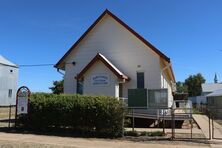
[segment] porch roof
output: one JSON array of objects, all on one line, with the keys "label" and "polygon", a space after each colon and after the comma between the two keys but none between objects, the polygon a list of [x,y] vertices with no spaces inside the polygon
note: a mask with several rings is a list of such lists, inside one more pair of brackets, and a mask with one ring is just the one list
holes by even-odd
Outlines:
[{"label": "porch roof", "polygon": [[96,61],[100,61],[114,73],[119,79],[129,80],[131,79],[122,72],[113,64],[103,55],[101,53],[97,53],[97,55],[87,64],[77,76],[76,78],[79,79],[81,79],[91,66],[95,64]]}]

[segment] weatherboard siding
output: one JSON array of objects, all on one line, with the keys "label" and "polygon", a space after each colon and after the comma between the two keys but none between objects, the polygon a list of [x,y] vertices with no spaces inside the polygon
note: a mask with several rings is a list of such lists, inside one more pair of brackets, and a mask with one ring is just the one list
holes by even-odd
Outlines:
[{"label": "weatherboard siding", "polygon": [[[0,63],[0,105],[11,105],[9,104],[15,105],[16,99],[17,84],[18,74],[18,68],[13,67],[9,66],[1,65]],[[8,98],[9,89],[12,89],[12,97]],[[14,72],[10,72],[11,69]]]},{"label": "weatherboard siding", "polygon": [[[118,78],[114,75],[112,71],[105,66],[101,61],[98,61],[85,73],[84,78],[84,88],[83,92],[84,94],[95,95],[113,96],[115,95],[115,97],[119,97],[119,94],[115,94],[116,90],[116,84],[118,84]],[[91,77],[94,75],[107,75],[109,77],[109,81],[108,85],[102,86],[98,86],[92,85],[92,82]],[[101,89],[103,90],[101,93]]]},{"label": "weatherboard siding", "polygon": [[[65,60],[66,61],[65,70],[65,77],[64,93],[76,93],[76,81],[75,77],[93,58],[97,53],[101,53],[117,67],[121,71],[132,79],[130,81],[123,84],[123,96],[128,98],[127,93],[128,89],[132,88],[136,88],[137,84],[136,77],[137,72],[144,72],[145,80],[145,88],[150,89],[161,89],[161,72],[159,56],[152,50],[143,43],[140,40],[112,18],[110,16],[106,15],[84,39],[80,43],[69,55]],[[77,65],[67,64],[71,62],[75,61]]]}]

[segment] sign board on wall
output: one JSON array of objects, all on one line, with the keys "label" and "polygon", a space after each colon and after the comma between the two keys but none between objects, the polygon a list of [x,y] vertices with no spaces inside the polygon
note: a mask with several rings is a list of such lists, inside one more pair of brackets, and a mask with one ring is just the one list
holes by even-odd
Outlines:
[{"label": "sign board on wall", "polygon": [[110,79],[109,75],[105,74],[97,74],[99,75],[95,75],[91,76],[91,85],[96,86],[106,86],[110,85]]},{"label": "sign board on wall", "polygon": [[25,86],[23,86],[19,88],[17,92],[16,101],[16,115],[22,114],[26,114],[28,113],[28,109],[30,94],[30,90]]}]

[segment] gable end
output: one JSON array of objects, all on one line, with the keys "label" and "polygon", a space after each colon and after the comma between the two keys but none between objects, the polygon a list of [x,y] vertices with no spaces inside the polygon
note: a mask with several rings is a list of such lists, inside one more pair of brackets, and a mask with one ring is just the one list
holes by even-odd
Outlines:
[{"label": "gable end", "polygon": [[170,63],[170,58],[169,58],[159,50],[150,43],[137,33],[135,31],[122,21],[116,16],[108,10],[106,9],[97,19],[86,31],[72,46],[59,61],[58,61],[56,65],[53,66],[56,68],[63,69],[63,66],[60,65],[64,64],[64,60],[74,49],[86,36],[97,24],[107,13],[110,16],[119,23],[123,26],[130,32],[134,35],[147,46],[150,48],[157,54],[166,61]]}]

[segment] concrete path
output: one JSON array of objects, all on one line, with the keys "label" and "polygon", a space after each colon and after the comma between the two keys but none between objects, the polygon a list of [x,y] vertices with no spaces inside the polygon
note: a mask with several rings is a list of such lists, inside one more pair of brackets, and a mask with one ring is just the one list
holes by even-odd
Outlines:
[{"label": "concrete path", "polygon": [[194,119],[197,123],[201,129],[206,138],[208,138],[212,136],[211,133],[209,135],[209,120],[207,116],[205,115],[194,114],[193,117]]},{"label": "concrete path", "polygon": [[218,148],[222,148],[222,130],[222,126],[219,124],[215,122],[214,123],[214,138],[220,138],[221,140],[213,139],[212,138],[213,138],[212,131],[212,120],[210,123],[210,136],[209,134],[209,118],[205,115],[198,115],[197,114],[193,115],[193,117],[194,119],[200,127],[202,131],[205,136],[205,137],[209,138],[210,137],[211,139],[210,142],[212,143],[211,146],[211,147]]}]

